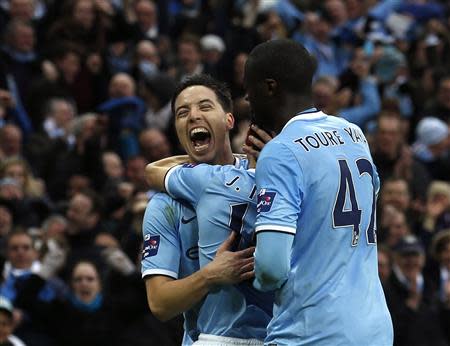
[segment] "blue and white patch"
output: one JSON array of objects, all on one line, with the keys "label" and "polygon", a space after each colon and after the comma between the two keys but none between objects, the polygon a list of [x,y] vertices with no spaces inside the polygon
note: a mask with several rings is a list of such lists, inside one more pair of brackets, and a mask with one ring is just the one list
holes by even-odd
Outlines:
[{"label": "blue and white patch", "polygon": [[144,259],[148,257],[155,256],[158,252],[160,241],[160,235],[149,235],[147,234],[144,239],[143,249],[143,253],[142,258]]},{"label": "blue and white patch", "polygon": [[276,195],[276,192],[268,191],[265,189],[261,189],[258,195],[257,202],[257,213],[266,212],[270,211],[271,208]]}]

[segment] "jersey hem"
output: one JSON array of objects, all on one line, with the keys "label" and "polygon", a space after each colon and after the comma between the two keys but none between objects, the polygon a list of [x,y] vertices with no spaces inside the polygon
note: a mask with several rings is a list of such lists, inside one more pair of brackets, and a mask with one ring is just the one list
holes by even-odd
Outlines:
[{"label": "jersey hem", "polygon": [[286,233],[295,235],[296,233],[296,228],[291,227],[287,226],[275,225],[260,225],[262,226],[257,226],[255,230],[255,233],[265,232],[269,232],[270,231],[275,232]]},{"label": "jersey hem", "polygon": [[165,176],[164,179],[164,186],[167,193],[173,198],[175,198],[171,192],[170,193],[169,186],[169,179],[170,177],[177,168],[181,167],[181,165],[177,165],[173,167],[172,167],[167,171]]},{"label": "jersey hem", "polygon": [[161,269],[146,269],[142,274],[142,278],[153,275],[161,275],[168,276],[175,279],[178,279],[178,274],[172,271]]}]

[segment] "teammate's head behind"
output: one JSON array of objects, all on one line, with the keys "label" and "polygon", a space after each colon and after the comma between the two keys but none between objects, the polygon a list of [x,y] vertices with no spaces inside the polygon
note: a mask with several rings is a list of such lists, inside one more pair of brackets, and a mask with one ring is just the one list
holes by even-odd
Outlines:
[{"label": "teammate's head behind", "polygon": [[229,131],[234,127],[234,119],[232,113],[232,101],[230,92],[226,85],[207,75],[199,74],[188,78],[181,82],[177,87],[171,102],[172,110],[175,117],[175,126],[177,134],[181,144],[191,158],[196,162],[201,162],[215,164],[231,164],[233,159],[229,136]]},{"label": "teammate's head behind", "polygon": [[250,104],[258,125],[269,130],[275,129],[275,116],[284,111],[289,111],[294,107],[310,106],[312,97],[311,84],[316,68],[316,61],[301,44],[289,39],[280,39],[265,42],[258,45],[251,52],[246,63],[245,72],[245,84]]}]

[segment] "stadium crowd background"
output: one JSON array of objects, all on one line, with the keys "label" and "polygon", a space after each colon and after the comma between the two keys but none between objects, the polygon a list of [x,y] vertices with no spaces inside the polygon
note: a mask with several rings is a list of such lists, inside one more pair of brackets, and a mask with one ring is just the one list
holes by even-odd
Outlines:
[{"label": "stadium crowd background", "polygon": [[446,1],[406,0],[302,0],[237,0],[233,1],[181,0],[162,1],[138,0],[0,0],[0,255],[2,266],[0,293],[0,345],[20,345],[7,335],[13,333],[29,345],[179,345],[182,334],[181,318],[161,323],[150,314],[140,273],[141,225],[146,203],[152,196],[143,177],[145,164],[181,152],[173,127],[170,99],[175,86],[184,76],[206,72],[230,85],[234,101],[236,124],[232,139],[234,152],[240,152],[251,120],[243,86],[243,71],[247,54],[257,43],[286,36],[303,43],[317,59],[318,67],[312,91],[317,107],[327,113],[342,116],[360,126],[366,134],[382,181],[377,215],[380,275],[394,323],[395,345],[450,345],[450,130],[450,4]]}]

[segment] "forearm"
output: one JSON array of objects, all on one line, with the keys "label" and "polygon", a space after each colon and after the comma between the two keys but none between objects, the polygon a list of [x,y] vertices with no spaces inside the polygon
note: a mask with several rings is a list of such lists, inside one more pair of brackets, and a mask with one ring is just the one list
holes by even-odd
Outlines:
[{"label": "forearm", "polygon": [[360,81],[360,89],[359,91],[362,97],[362,103],[359,105],[340,110],[339,113],[342,117],[351,122],[361,127],[369,120],[373,118],[380,110],[381,106],[381,102],[377,88],[376,84],[372,81],[368,79]]},{"label": "forearm", "polygon": [[209,291],[212,284],[205,270],[201,270],[185,278],[176,280],[167,277],[155,276],[146,280],[147,297],[150,309],[155,316],[162,321],[166,321],[190,309],[200,302]]},{"label": "forearm", "polygon": [[253,284],[256,289],[263,291],[268,291],[280,288],[287,279],[289,274],[290,268],[291,249],[294,237],[290,234],[271,232],[263,232],[257,234],[257,244],[255,252],[255,279]]},{"label": "forearm", "polygon": [[177,165],[185,163],[189,161],[189,157],[186,155],[179,155],[170,157],[151,163],[147,165],[145,171],[147,183],[149,184],[150,188],[160,191],[165,191],[164,180],[165,176],[170,169],[171,168]]}]

